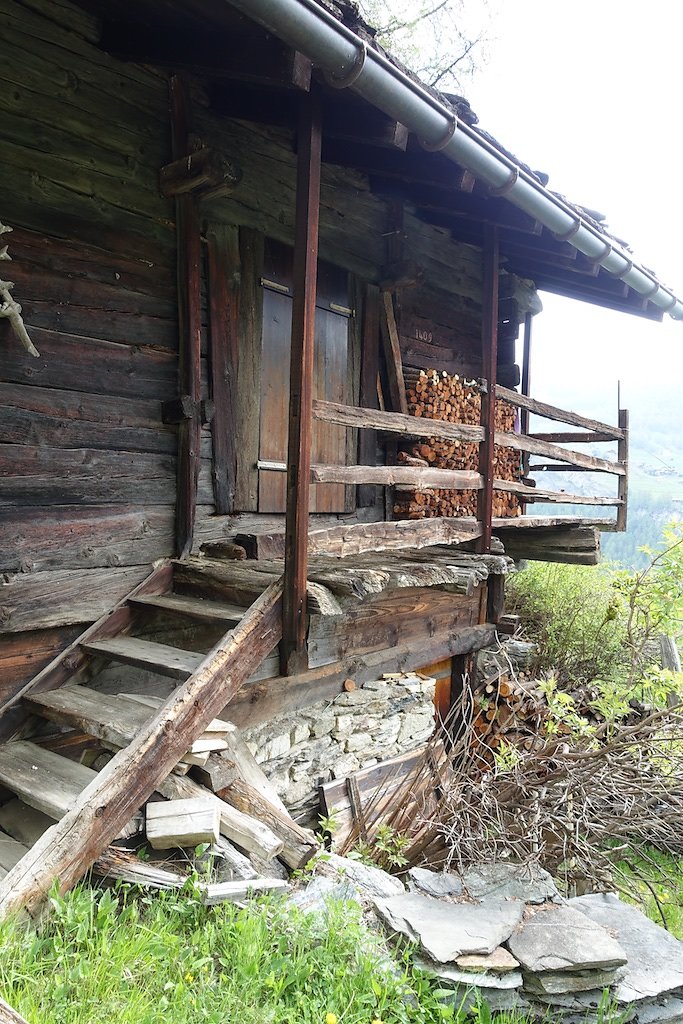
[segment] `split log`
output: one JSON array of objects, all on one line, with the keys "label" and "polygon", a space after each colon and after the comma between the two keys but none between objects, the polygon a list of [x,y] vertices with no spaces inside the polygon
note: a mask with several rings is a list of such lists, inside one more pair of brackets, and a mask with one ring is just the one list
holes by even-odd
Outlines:
[{"label": "split log", "polygon": [[270,586],[247,612],[241,623],[208,654],[195,674],[177,689],[127,748],[119,752],[86,788],[64,816],[35,845],[0,884],[0,918],[24,908],[31,914],[40,906],[55,879],[59,878],[61,891],[66,891],[98,857],[136,811],[167,776],[190,744],[230,701],[280,639],[282,581],[278,580]]},{"label": "split log", "polygon": [[165,850],[180,847],[194,847],[203,843],[216,843],[220,833],[220,810],[211,795],[187,798],[148,803],[146,809],[146,831],[148,842],[153,849]]},{"label": "split log", "polygon": [[254,854],[266,860],[270,860],[281,854],[285,843],[265,824],[237,809],[215,795],[211,794],[197,783],[185,776],[169,775],[167,779],[160,781],[156,789],[169,800],[207,798],[218,807],[220,816],[220,832],[239,847],[250,854]]},{"label": "split log", "polygon": [[242,780],[236,780],[218,792],[218,796],[239,810],[254,817],[269,827],[283,841],[284,846],[279,855],[280,859],[294,870],[301,869],[320,848],[313,833],[297,824],[286,811],[284,813],[267,800],[252,787]]}]

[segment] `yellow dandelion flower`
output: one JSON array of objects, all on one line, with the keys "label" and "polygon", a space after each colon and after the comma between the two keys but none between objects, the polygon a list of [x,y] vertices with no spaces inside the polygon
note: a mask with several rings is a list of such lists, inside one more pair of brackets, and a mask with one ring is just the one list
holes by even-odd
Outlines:
[{"label": "yellow dandelion flower", "polygon": [[328,1012],[325,1017],[325,1024],[338,1024],[338,1019],[337,1015],[331,1012]]}]

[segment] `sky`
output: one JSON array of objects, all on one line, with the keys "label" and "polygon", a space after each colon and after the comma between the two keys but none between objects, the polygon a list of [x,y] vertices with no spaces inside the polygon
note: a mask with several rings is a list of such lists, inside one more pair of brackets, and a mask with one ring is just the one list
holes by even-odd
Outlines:
[{"label": "sky", "polygon": [[[551,0],[498,0],[488,61],[463,88],[482,125],[524,162],[550,175],[549,187],[575,202],[605,213],[609,230],[630,244],[638,261],[653,269],[661,280],[683,298],[683,214],[680,125],[683,55],[683,7],[674,0],[574,0],[570,5]],[[603,415],[605,393],[616,396],[617,380],[622,380],[622,405],[634,405],[645,390],[652,399],[658,390],[680,391],[683,374],[683,321],[659,323],[544,294],[544,312],[534,319],[531,393],[537,398],[557,401],[571,394],[576,411]],[[580,407],[576,395],[586,394]]]}]

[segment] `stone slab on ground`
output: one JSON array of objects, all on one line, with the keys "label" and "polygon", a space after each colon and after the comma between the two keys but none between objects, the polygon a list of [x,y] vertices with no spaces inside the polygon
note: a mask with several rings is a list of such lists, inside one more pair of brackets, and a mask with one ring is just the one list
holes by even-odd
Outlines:
[{"label": "stone slab on ground", "polygon": [[540,904],[547,901],[562,902],[562,898],[551,876],[543,869],[535,865],[522,865],[499,863],[483,865],[467,869],[461,874],[454,872],[436,872],[423,868],[412,868],[408,874],[408,888],[412,891],[419,891],[435,897],[468,897],[476,900],[489,899],[518,899],[530,904]]},{"label": "stone slab on ground", "polygon": [[480,904],[449,904],[418,893],[406,893],[385,900],[375,899],[375,907],[384,924],[392,930],[420,943],[424,951],[434,960],[442,963],[455,960],[459,956],[471,954],[488,954],[508,939],[521,920],[524,904],[514,901],[490,900]]},{"label": "stone slab on ground", "polygon": [[520,971],[512,971],[501,974],[492,972],[476,973],[460,969],[450,963],[437,963],[417,956],[414,960],[416,965],[430,975],[443,982],[468,986],[474,986],[486,993],[491,989],[500,991],[505,990],[519,989],[522,985],[522,975]]},{"label": "stone slab on ground", "polygon": [[358,892],[360,896],[368,899],[383,898],[388,898],[401,894],[405,894],[405,887],[400,880],[377,866],[365,864],[352,858],[343,857],[333,853],[323,853],[317,871],[325,877],[350,883]]},{"label": "stone slab on ground", "polygon": [[578,897],[569,901],[569,905],[616,936],[628,959],[628,963],[620,979],[616,994],[619,1002],[631,1002],[654,997],[683,988],[683,943],[661,927],[648,919],[638,909],[623,902],[612,892]]},{"label": "stone slab on ground", "polygon": [[616,968],[626,963],[627,957],[619,943],[599,924],[579,911],[577,907],[550,905],[542,909],[531,911],[521,926],[510,938],[507,945],[524,970],[535,973],[546,971],[575,971],[602,968]]},{"label": "stone slab on ground", "polygon": [[503,973],[519,969],[519,963],[505,947],[499,946],[488,955],[476,954],[462,956],[456,959],[456,965],[462,969],[474,973],[488,971]]},{"label": "stone slab on ground", "polygon": [[452,989],[444,988],[440,989],[439,995],[443,1002],[454,1007],[457,1012],[468,1013],[484,1001],[493,1013],[508,1011],[529,1012],[530,1006],[519,989],[505,990],[489,990],[483,995],[471,986],[455,985]]},{"label": "stone slab on ground", "polygon": [[546,971],[539,973],[530,973],[524,972],[524,988],[526,992],[541,995],[551,995],[574,992],[588,991],[612,986],[618,976],[617,969],[596,969],[579,971]]}]

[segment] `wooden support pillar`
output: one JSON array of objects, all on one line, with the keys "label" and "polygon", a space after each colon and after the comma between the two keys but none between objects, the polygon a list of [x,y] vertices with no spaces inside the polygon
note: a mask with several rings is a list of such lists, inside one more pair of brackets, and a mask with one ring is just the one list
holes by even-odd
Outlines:
[{"label": "wooden support pillar", "polygon": [[[379,289],[375,285],[367,284],[364,301],[361,347],[360,404],[361,408],[378,409],[377,379],[379,368],[380,298]],[[375,430],[363,429],[359,431],[358,446],[358,462],[362,465],[375,465],[377,456],[377,434]],[[357,490],[357,499],[359,507],[374,506],[377,502],[377,486],[361,484]]]},{"label": "wooden support pillar", "polygon": [[[529,311],[525,314],[524,327],[521,384],[521,393],[526,396],[530,396],[530,361],[532,337],[532,327],[533,315]],[[529,435],[529,410],[522,408],[520,412],[520,430],[522,435]],[[522,455],[522,475],[525,479],[529,474],[529,453],[525,451]],[[521,503],[523,515],[526,511],[526,501]]]},{"label": "wooden support pillar", "polygon": [[618,425],[624,432],[624,437],[618,441],[617,461],[624,466],[626,471],[623,476],[618,477],[618,496],[622,503],[617,509],[616,528],[618,532],[625,532],[627,528],[627,515],[629,468],[629,410],[619,409],[618,418]]},{"label": "wooden support pillar", "polygon": [[478,543],[478,551],[489,552],[491,547],[491,530],[493,503],[494,454],[497,362],[499,271],[499,240],[496,226],[487,224],[483,254],[482,360],[484,376],[488,385],[486,393],[482,395],[481,408],[481,424],[485,431],[485,438],[480,447],[479,466],[484,479],[484,485],[478,496],[478,518],[482,525],[482,533]]},{"label": "wooden support pillar", "polygon": [[217,223],[208,225],[207,233],[208,312],[210,352],[210,373],[215,413],[212,422],[214,503],[217,515],[234,512],[237,469],[237,388],[239,361],[240,289],[241,271],[238,228]]},{"label": "wooden support pillar", "polygon": [[320,93],[314,88],[300,100],[299,122],[291,347],[284,588],[283,607],[283,637],[280,650],[283,675],[307,668],[306,641],[309,495],[310,491],[312,423],[312,381],[313,375],[318,246],[322,124]]},{"label": "wooden support pillar", "polygon": [[[179,396],[189,396],[191,416],[180,421],[178,429],[177,489],[176,512],[176,545],[180,556],[188,554],[192,546],[196,511],[200,457],[201,425],[200,395],[201,323],[201,242],[198,198],[186,193],[175,198],[177,250],[177,282],[179,337]],[[186,83],[180,76],[173,76],[170,81],[173,159],[177,160],[189,154],[190,120],[190,98]]]}]

